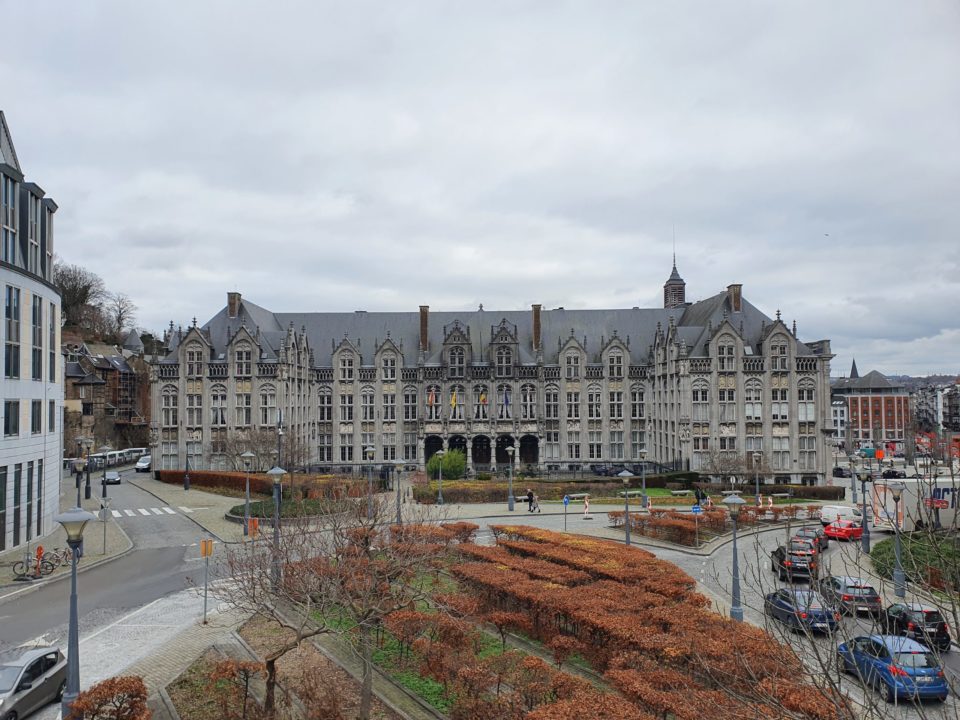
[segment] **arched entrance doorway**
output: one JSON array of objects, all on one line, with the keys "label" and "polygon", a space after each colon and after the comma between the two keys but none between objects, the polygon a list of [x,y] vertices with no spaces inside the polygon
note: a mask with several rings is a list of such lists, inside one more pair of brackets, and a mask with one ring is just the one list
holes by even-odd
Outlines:
[{"label": "arched entrance doorway", "polygon": [[442,449],[443,445],[443,441],[440,436],[433,435],[425,437],[425,441],[424,450],[425,454],[424,463],[429,462],[430,459],[437,451]]},{"label": "arched entrance doorway", "polygon": [[506,450],[507,447],[513,447],[515,443],[513,437],[509,435],[499,435],[496,440],[496,447],[495,462],[499,465],[506,465],[510,463],[511,459]]},{"label": "arched entrance doorway", "polygon": [[479,435],[472,438],[472,461],[475,468],[479,467],[488,466],[491,461],[491,445],[489,436]]},{"label": "arched entrance doorway", "polygon": [[525,435],[520,438],[519,455],[519,462],[522,464],[538,464],[539,441],[537,436],[529,435]]},{"label": "arched entrance doorway", "polygon": [[448,443],[448,450],[458,450],[464,453],[465,458],[466,456],[467,444],[465,436],[455,435],[449,438]]}]

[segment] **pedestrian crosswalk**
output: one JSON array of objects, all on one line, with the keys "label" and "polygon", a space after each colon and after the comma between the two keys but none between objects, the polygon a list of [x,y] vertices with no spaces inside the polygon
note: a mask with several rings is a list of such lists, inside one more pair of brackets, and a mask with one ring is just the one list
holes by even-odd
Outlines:
[{"label": "pedestrian crosswalk", "polygon": [[175,509],[168,506],[158,506],[158,507],[123,509],[112,509],[111,512],[114,518],[126,518],[157,517],[155,516],[167,517],[173,515],[192,514],[194,509],[183,506],[179,506]]}]

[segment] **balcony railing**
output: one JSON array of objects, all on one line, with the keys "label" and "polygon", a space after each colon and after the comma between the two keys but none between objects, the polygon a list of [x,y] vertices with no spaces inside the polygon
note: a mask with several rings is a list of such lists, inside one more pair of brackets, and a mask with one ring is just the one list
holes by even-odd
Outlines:
[{"label": "balcony railing", "polygon": [[690,368],[691,372],[698,373],[710,372],[712,365],[712,358],[695,358],[690,360]]},{"label": "balcony railing", "polygon": [[361,367],[359,370],[359,380],[362,382],[372,382],[376,380],[376,368],[372,367]]},{"label": "balcony railing", "polygon": [[798,357],[796,360],[796,370],[799,372],[815,372],[817,368],[817,358],[811,357]]},{"label": "balcony railing", "polygon": [[229,371],[228,365],[225,363],[210,363],[208,366],[208,378],[224,378],[228,377]]},{"label": "balcony railing", "polygon": [[178,362],[173,364],[164,364],[158,365],[158,377],[164,379],[179,379],[179,366]]},{"label": "balcony railing", "polygon": [[520,366],[517,368],[518,372],[518,377],[521,379],[537,379],[537,366]]},{"label": "balcony railing", "polygon": [[417,368],[405,368],[401,368],[401,380],[405,382],[413,382],[417,381],[418,377]]},{"label": "balcony railing", "polygon": [[277,363],[263,363],[257,362],[257,373],[259,377],[276,377],[277,373]]},{"label": "balcony railing", "polygon": [[760,357],[743,357],[743,372],[764,372],[764,358]]},{"label": "balcony railing", "polygon": [[334,378],[333,368],[316,368],[314,371],[316,380],[320,382],[332,382]]}]

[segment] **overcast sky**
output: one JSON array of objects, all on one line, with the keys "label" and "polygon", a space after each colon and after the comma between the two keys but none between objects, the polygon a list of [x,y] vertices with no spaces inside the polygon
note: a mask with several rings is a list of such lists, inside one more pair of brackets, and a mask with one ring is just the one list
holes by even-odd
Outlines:
[{"label": "overcast sky", "polygon": [[238,2],[0,2],[6,29],[0,65],[0,97],[25,174],[58,201],[56,249],[64,260],[84,265],[137,303],[139,324],[149,329],[211,317],[232,289],[274,311],[465,309],[521,309],[535,302],[570,308],[658,306],[670,268],[673,237],[689,301],[707,297],[738,281],[750,301],[772,316],[779,307],[802,339],[832,339],[835,375],[846,374],[855,355],[860,370],[915,374],[960,371],[960,8],[954,0],[646,2]]}]

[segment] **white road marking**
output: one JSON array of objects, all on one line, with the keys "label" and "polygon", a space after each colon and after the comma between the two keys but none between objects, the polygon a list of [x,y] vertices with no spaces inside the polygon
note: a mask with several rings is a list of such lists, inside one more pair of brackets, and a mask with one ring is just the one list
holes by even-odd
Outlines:
[{"label": "white road marking", "polygon": [[174,510],[168,507],[163,507],[162,509],[167,513],[173,515],[177,514]]},{"label": "white road marking", "polygon": [[148,516],[150,515],[150,513],[147,509],[139,508],[138,511],[141,515]]},{"label": "white road marking", "polygon": [[189,508],[183,506],[179,506],[179,509],[186,513],[192,513],[193,511]]},{"label": "white road marking", "polygon": [[132,517],[135,516],[135,512],[133,510],[129,509],[125,509],[124,512],[128,517]]},{"label": "white road marking", "polygon": [[113,517],[118,518],[122,517],[122,513],[116,510],[111,510]]},{"label": "white road marking", "polygon": [[158,508],[150,508],[150,509],[154,514],[159,515],[163,515],[164,513]]}]

